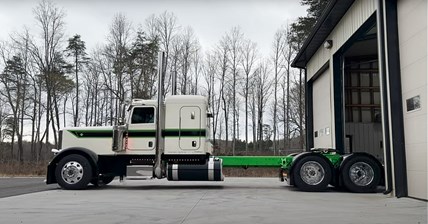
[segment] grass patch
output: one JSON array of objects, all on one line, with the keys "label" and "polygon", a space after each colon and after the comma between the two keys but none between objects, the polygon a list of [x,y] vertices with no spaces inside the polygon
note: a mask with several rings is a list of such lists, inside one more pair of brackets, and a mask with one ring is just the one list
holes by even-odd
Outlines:
[{"label": "grass patch", "polygon": [[227,167],[229,168],[223,168],[223,174],[227,177],[278,177],[279,173],[279,168],[261,168],[251,167],[246,169],[242,168],[233,168]]},{"label": "grass patch", "polygon": [[25,162],[21,163],[17,161],[0,161],[0,176],[45,176],[47,172],[47,168],[48,162]]}]

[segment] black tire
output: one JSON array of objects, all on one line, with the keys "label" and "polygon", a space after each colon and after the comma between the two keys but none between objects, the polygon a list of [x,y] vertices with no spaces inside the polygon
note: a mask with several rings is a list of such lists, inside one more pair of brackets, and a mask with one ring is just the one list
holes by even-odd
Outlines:
[{"label": "black tire", "polygon": [[87,159],[83,156],[75,154],[70,155],[66,156],[60,160],[56,167],[55,172],[55,176],[58,183],[62,188],[69,190],[76,190],[85,189],[92,178],[93,173],[93,169],[91,165]]},{"label": "black tire", "polygon": [[357,155],[345,162],[342,166],[340,175],[344,185],[348,190],[352,192],[363,193],[368,193],[375,192],[376,188],[379,184],[381,180],[381,169],[376,160],[368,156],[362,155]]},{"label": "black tire", "polygon": [[113,181],[115,177],[116,176],[103,176],[101,177],[92,179],[90,183],[91,183],[95,186],[99,187],[102,186],[107,185]]},{"label": "black tire", "polygon": [[310,155],[303,158],[298,161],[293,169],[293,173],[294,181],[295,186],[304,191],[322,191],[326,190],[327,186],[331,182],[332,174],[332,170],[330,165],[328,161],[324,158],[318,155]]}]

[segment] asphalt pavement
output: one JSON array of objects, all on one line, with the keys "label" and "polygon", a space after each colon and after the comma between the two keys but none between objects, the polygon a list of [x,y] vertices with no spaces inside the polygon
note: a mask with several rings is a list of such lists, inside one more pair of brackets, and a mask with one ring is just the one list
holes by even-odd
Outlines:
[{"label": "asphalt pavement", "polygon": [[44,181],[45,178],[39,177],[0,177],[0,198],[8,197],[13,196],[24,194],[32,193],[49,190],[59,188],[55,185],[46,185]]},{"label": "asphalt pavement", "polygon": [[[370,194],[358,194],[346,192],[338,192],[334,190],[315,193],[302,192],[281,182],[276,178],[226,178],[224,182],[169,182],[165,180],[128,180],[122,183],[115,179],[110,185],[100,188],[90,187],[86,190],[73,191],[60,189],[55,185],[49,185],[50,190],[29,194],[0,198],[0,223],[80,223],[102,224],[109,223],[187,223],[202,223],[206,224],[215,223],[233,224],[270,223],[327,223],[331,224],[340,223],[379,223],[416,224],[427,223],[427,202],[408,198],[396,198],[378,193]],[[40,179],[33,179],[38,184]]]}]

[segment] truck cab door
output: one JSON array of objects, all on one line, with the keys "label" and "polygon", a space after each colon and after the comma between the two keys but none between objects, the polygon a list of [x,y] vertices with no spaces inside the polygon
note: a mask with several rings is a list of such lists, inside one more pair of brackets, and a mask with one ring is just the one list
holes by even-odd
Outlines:
[{"label": "truck cab door", "polygon": [[179,145],[181,150],[189,150],[195,151],[199,149],[201,144],[200,140],[202,132],[201,127],[201,110],[199,107],[191,106],[185,106],[180,109],[179,135]]},{"label": "truck cab door", "polygon": [[156,126],[155,120],[156,108],[152,106],[137,106],[133,108],[129,119],[127,146],[128,150],[133,151],[148,151],[155,150]]}]

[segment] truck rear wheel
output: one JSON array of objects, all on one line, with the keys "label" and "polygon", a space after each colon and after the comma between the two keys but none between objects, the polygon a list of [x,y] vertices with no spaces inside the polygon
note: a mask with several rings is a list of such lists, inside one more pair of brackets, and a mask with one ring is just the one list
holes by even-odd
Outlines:
[{"label": "truck rear wheel", "polygon": [[344,164],[340,174],[343,181],[344,186],[350,191],[354,192],[363,193],[375,192],[376,188],[379,184],[381,179],[381,169],[376,161],[372,157],[362,155],[358,155],[348,161]]},{"label": "truck rear wheel", "polygon": [[66,156],[60,160],[56,167],[55,174],[56,179],[59,185],[63,188],[69,190],[75,190],[82,189],[86,188],[88,184],[92,178],[92,169],[91,165],[88,160],[84,157],[80,155],[74,154]]},{"label": "truck rear wheel", "polygon": [[294,182],[296,186],[300,189],[304,191],[322,191],[326,189],[331,180],[332,176],[332,171],[330,166],[326,160],[319,156],[309,155],[299,160],[293,170]]}]

